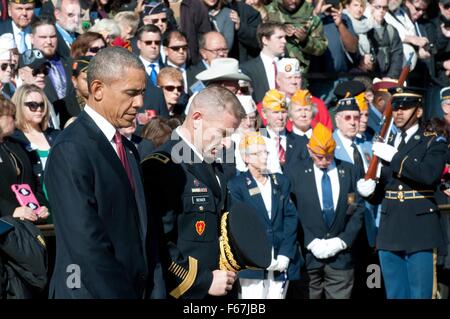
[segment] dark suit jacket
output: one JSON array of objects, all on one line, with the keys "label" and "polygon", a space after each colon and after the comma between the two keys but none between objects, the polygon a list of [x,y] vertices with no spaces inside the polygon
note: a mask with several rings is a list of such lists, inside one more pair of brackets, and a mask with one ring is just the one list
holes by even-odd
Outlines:
[{"label": "dark suit jacket", "polygon": [[57,28],[55,26],[55,28],[57,32],[57,49],[56,51],[59,56],[66,58],[70,58],[71,56],[71,51],[64,40],[63,36],[61,34]]},{"label": "dark suit jacket", "polygon": [[162,117],[169,118],[169,113],[167,107],[162,90],[162,89],[153,85],[148,75],[146,77],[147,79],[144,96],[144,106],[141,112],[145,110],[155,110],[157,114]]},{"label": "dark suit jacket", "polygon": [[196,75],[205,70],[206,70],[206,66],[204,64],[202,60],[200,60],[200,62],[194,65],[189,66],[186,71],[187,82],[188,86],[189,94],[192,95],[193,93],[190,88],[191,88],[191,86],[199,80],[196,79]]},{"label": "dark suit jacket", "polygon": [[[334,218],[330,228],[327,227],[322,216],[322,212],[316,185],[314,170],[313,165],[313,161],[310,159],[299,163],[294,169],[285,172],[291,182],[291,191],[293,199],[296,204],[299,219],[303,232],[300,237],[300,242],[302,242],[306,261],[306,268],[310,270],[324,267],[327,264],[336,269],[348,269],[353,267],[353,258],[351,248],[354,241],[361,228],[365,209],[363,200],[358,194],[356,188],[357,177],[352,164],[335,159],[338,175],[340,187],[339,196],[335,211]],[[306,248],[315,238],[324,239],[334,238],[339,237],[347,244],[348,248],[334,256],[327,259],[318,259]],[[350,206],[348,202],[353,200],[355,204]]]},{"label": "dark suit jacket", "polygon": [[262,101],[266,92],[269,90],[269,85],[266,74],[264,66],[262,60],[260,56],[248,61],[240,66],[243,73],[249,76],[252,80],[251,84],[253,88],[253,98],[257,104]]},{"label": "dark suit jacket", "polygon": [[[54,271],[50,285],[49,297],[58,298],[141,298],[152,289],[150,282],[155,264],[155,255],[150,254],[147,260],[145,252],[149,246],[148,222],[142,185],[139,173],[139,158],[134,145],[125,138],[122,139],[124,144],[136,186],[135,193],[131,187],[126,172],[113,147],[87,113],[82,112],[76,121],[61,133],[53,147],[47,163],[45,181],[53,211],[56,234],[57,252]],[[78,265],[81,272],[80,276],[81,288],[67,288],[68,265]]]},{"label": "dark suit jacket", "polygon": [[[212,271],[219,268],[219,222],[222,210],[226,203],[226,182],[222,167],[218,164],[217,176],[220,180],[220,187],[214,174],[210,169],[209,165],[199,159],[185,142],[175,134],[175,138],[162,145],[158,151],[141,162],[145,191],[151,211],[159,213],[162,242],[161,252],[165,253],[162,257],[163,267],[166,272],[166,282],[168,294],[176,298],[198,299],[206,297],[213,278]],[[172,159],[171,154],[177,156]],[[200,228],[203,222],[204,228]]]},{"label": "dark suit jacket", "polygon": [[10,18],[6,19],[8,20],[2,21],[0,23],[0,34],[10,33],[14,35],[12,23],[12,19]]},{"label": "dark suit jacket", "polygon": [[[300,269],[302,262],[297,240],[297,216],[295,207],[290,199],[290,184],[288,179],[284,176],[280,174],[271,174],[268,181],[272,187],[272,197],[271,218],[269,218],[263,199],[260,192],[250,192],[258,188],[257,184],[251,173],[247,171],[237,176],[228,183],[228,186],[232,202],[234,200],[247,203],[254,207],[258,213],[259,221],[265,226],[268,238],[270,243],[274,249],[274,259],[279,255],[287,256],[290,260],[287,274],[289,280],[296,280],[300,278]],[[239,273],[240,278],[263,279],[267,279],[268,272],[265,270],[245,270]],[[284,280],[283,275],[279,272],[274,273],[275,280]]]},{"label": "dark suit jacket", "polygon": [[64,67],[66,78],[66,97],[62,99],[58,99],[56,91],[49,76],[46,76],[45,81],[45,86],[44,91],[47,97],[54,107],[56,112],[60,117],[60,128],[63,128],[64,125],[70,117],[79,116],[81,109],[77,101],[76,95],[76,91],[74,87],[71,79],[72,73],[72,58],[61,57],[61,61]]}]

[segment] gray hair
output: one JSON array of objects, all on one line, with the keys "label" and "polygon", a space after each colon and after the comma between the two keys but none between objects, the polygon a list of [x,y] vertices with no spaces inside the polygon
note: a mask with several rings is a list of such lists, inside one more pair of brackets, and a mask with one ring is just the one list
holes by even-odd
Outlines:
[{"label": "gray hair", "polygon": [[235,94],[223,87],[217,86],[208,86],[208,87],[199,92],[193,99],[192,104],[188,112],[188,116],[192,115],[196,111],[201,110],[210,115],[220,116],[220,113],[227,111],[239,120],[243,119],[246,115],[245,111]]},{"label": "gray hair", "polygon": [[139,58],[126,49],[119,47],[109,47],[102,50],[90,61],[87,73],[87,79],[89,91],[91,94],[91,85],[94,80],[98,80],[104,83],[109,83],[123,79],[124,70],[129,68],[145,71],[145,67]]}]

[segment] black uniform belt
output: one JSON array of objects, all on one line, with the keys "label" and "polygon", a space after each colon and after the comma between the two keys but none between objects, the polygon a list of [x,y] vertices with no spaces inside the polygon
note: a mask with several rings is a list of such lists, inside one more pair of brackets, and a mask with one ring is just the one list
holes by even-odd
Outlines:
[{"label": "black uniform belt", "polygon": [[418,190],[404,191],[392,191],[388,190],[385,194],[385,198],[387,199],[403,201],[406,200],[422,199],[427,198],[434,198],[434,191],[432,190],[424,190],[416,191]]}]

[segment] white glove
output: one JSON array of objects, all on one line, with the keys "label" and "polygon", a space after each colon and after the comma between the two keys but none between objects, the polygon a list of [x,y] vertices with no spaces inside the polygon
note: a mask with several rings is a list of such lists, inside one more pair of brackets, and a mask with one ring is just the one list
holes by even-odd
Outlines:
[{"label": "white glove", "polygon": [[287,257],[283,255],[278,255],[277,259],[278,263],[278,266],[276,270],[282,272],[286,271],[289,265],[290,259]]},{"label": "white glove", "polygon": [[374,142],[372,148],[373,154],[382,159],[388,162],[392,162],[391,161],[394,156],[398,151],[396,148],[388,144],[380,142]]},{"label": "white glove", "polygon": [[376,186],[376,182],[374,180],[370,179],[367,180],[363,179],[359,179],[357,183],[357,188],[358,192],[361,196],[366,197],[370,196],[374,191]]},{"label": "white glove", "polygon": [[271,264],[269,266],[266,270],[270,271],[274,271],[278,270],[278,263],[277,259],[272,258]]},{"label": "white glove", "polygon": [[330,239],[325,240],[326,247],[326,252],[327,258],[335,256],[338,253],[343,250],[347,248],[347,246],[345,242],[341,239],[339,237],[335,237]]},{"label": "white glove", "polygon": [[307,247],[307,249],[311,251],[314,256],[319,259],[329,258],[328,257],[328,252],[326,244],[324,239],[319,239],[315,238]]}]

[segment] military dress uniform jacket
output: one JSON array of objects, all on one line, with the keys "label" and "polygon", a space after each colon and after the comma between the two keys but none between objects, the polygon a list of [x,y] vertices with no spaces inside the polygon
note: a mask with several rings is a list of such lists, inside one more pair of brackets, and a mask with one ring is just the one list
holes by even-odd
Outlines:
[{"label": "military dress uniform jacket", "polygon": [[357,194],[356,184],[357,180],[356,173],[352,165],[346,162],[336,159],[335,160],[339,181],[340,190],[333,220],[330,228],[328,228],[322,216],[322,211],[318,195],[313,165],[313,161],[310,159],[300,163],[285,173],[291,182],[291,195],[293,200],[296,205],[299,219],[302,231],[299,231],[300,237],[300,243],[303,243],[303,247],[307,247],[315,238],[324,239],[328,239],[338,237],[346,243],[347,248],[336,255],[327,259],[318,259],[309,251],[304,248],[304,253],[306,261],[306,268],[310,270],[324,267],[327,264],[336,269],[349,269],[353,267],[353,258],[351,249],[352,245],[362,226],[363,215],[365,209],[363,199]]},{"label": "military dress uniform jacket", "polygon": [[[445,138],[437,136],[433,133],[425,132],[420,128],[409,140],[401,150],[396,153],[389,165],[383,168],[381,178],[374,195],[370,200],[377,200],[382,199],[381,217],[377,240],[377,248],[381,250],[413,252],[440,247],[445,243],[439,219],[437,204],[433,193],[440,181],[440,177],[446,163],[447,145]],[[419,191],[414,194],[410,191]],[[410,197],[419,197],[414,199]]]},{"label": "military dress uniform jacket", "polygon": [[[290,260],[287,275],[289,280],[296,280],[300,279],[300,268],[303,263],[303,259],[300,253],[297,240],[297,215],[295,207],[290,199],[290,184],[288,179],[284,176],[280,174],[270,174],[268,177],[272,187],[272,193],[271,218],[269,218],[261,193],[254,178],[249,171],[248,171],[237,176],[229,182],[228,186],[232,201],[236,200],[247,203],[252,206],[257,210],[260,221],[265,226],[268,238],[274,250],[274,259],[279,255],[287,256]],[[268,272],[265,270],[245,270],[239,273],[239,277],[243,278],[258,279],[267,279]],[[274,280],[283,280],[285,279],[282,273],[276,271],[274,274]]]},{"label": "military dress uniform jacket", "polygon": [[[221,165],[217,164],[215,175],[211,165],[201,161],[184,141],[176,136],[166,143],[156,152],[142,161],[141,166],[143,171],[144,185],[150,211],[161,221],[160,230],[163,245],[160,250],[163,254],[162,265],[166,273],[166,283],[167,291],[173,298],[193,298],[197,299],[206,297],[213,278],[212,271],[219,268],[219,223],[226,196],[226,182]],[[218,185],[217,177],[221,181]]]}]

